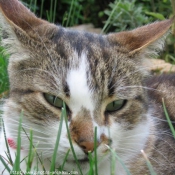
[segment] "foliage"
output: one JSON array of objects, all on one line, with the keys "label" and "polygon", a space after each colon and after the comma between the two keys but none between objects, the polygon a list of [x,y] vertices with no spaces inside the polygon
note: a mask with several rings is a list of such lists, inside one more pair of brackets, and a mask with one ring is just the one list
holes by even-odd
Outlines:
[{"label": "foliage", "polygon": [[[140,4],[138,5],[137,6],[135,0],[129,1],[131,0],[126,0],[120,1],[116,0],[114,3],[110,3],[109,5],[109,9],[105,10],[104,13],[109,16],[114,8],[115,10],[112,15],[111,19],[109,22],[108,28],[105,30],[105,34],[111,27],[112,29],[113,30],[119,32],[119,31],[123,31],[129,29],[133,29],[144,24],[148,23],[148,17],[145,16],[143,11],[143,7]],[[105,22],[106,24],[106,21]]]},{"label": "foliage", "polygon": [[[53,0],[49,1],[41,0],[23,0],[23,3],[27,6],[35,13],[39,16],[51,22],[53,22],[61,24],[64,26],[70,26],[77,25],[83,23],[87,23],[93,21],[94,21],[95,24],[97,20],[98,22],[98,15],[93,15],[98,11],[100,10],[95,0]],[[97,16],[94,18],[92,17]]]},{"label": "foliage", "polygon": [[[113,31],[119,32],[120,31],[126,30],[130,30],[135,28],[149,23],[153,21],[162,20],[166,19],[170,17],[174,14],[173,9],[175,9],[175,4],[173,0],[172,1],[166,0],[122,0],[124,1],[119,0],[115,0],[114,3],[110,3],[108,9],[104,10],[104,14],[108,16],[108,20],[106,21],[105,22],[105,28],[102,29],[105,33]],[[175,37],[174,39],[175,33],[175,28],[172,34],[174,35],[170,35],[167,39],[167,44],[165,51],[161,56],[161,58],[164,58],[167,62],[174,63],[175,63]]]},{"label": "foliage", "polygon": [[[167,0],[155,1],[157,0],[125,0],[121,1],[119,0],[115,0],[114,3],[110,3],[108,9],[103,12],[109,17],[113,9],[115,9],[115,12],[114,12],[110,22],[110,27],[114,27],[112,29],[116,31],[121,31],[129,29],[132,29],[150,22],[158,20],[162,20],[169,17],[172,13],[171,2]],[[169,14],[166,14],[168,10]]]},{"label": "foliage", "polygon": [[4,92],[8,89],[9,84],[8,81],[7,66],[8,61],[7,57],[9,56],[5,56],[2,52],[3,52],[3,48],[1,46],[0,49],[0,94]]}]

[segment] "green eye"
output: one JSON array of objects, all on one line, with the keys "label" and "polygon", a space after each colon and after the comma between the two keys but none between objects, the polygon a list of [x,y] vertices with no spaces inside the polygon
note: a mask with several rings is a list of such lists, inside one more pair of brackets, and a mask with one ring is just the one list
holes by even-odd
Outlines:
[{"label": "green eye", "polygon": [[116,100],[108,104],[106,108],[106,112],[113,112],[119,110],[125,105],[126,101],[127,100]]},{"label": "green eye", "polygon": [[47,102],[53,106],[60,108],[64,107],[63,106],[63,100],[55,96],[48,94],[45,93],[44,96]]}]

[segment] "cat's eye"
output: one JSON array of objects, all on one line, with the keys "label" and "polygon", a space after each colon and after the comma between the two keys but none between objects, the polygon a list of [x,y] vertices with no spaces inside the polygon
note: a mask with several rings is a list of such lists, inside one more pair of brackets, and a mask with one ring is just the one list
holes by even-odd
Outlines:
[{"label": "cat's eye", "polygon": [[60,108],[64,107],[63,106],[63,100],[58,97],[55,96],[50,94],[45,93],[44,96],[47,102],[53,106]]},{"label": "cat's eye", "polygon": [[108,104],[105,111],[108,112],[114,112],[121,109],[122,107],[123,109],[124,104],[125,106],[126,100],[116,100]]}]

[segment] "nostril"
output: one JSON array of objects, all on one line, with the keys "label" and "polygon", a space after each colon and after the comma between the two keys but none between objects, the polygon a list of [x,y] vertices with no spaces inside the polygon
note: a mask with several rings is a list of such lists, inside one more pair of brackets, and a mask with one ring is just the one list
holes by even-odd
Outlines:
[{"label": "nostril", "polygon": [[84,150],[88,149],[86,147],[86,146],[81,145],[81,148]]},{"label": "nostril", "polygon": [[93,152],[94,150],[94,142],[79,142],[78,144],[87,155],[88,153],[89,152]]}]

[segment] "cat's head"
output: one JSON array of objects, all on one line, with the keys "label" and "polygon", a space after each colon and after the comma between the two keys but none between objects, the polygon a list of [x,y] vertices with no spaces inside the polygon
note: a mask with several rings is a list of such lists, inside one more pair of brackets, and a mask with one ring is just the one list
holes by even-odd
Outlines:
[{"label": "cat's head", "polygon": [[[28,135],[31,128],[34,133],[34,142],[39,153],[42,153],[42,157],[50,160],[52,155],[59,127],[63,102],[65,102],[67,109],[69,130],[74,148],[78,159],[86,172],[89,166],[87,159],[87,155],[88,151],[94,151],[94,142],[95,126],[97,129],[97,153],[100,164],[110,156],[109,146],[113,149],[126,161],[130,159],[133,155],[138,154],[140,150],[146,142],[150,131],[150,121],[149,116],[151,113],[148,109],[147,99],[143,80],[148,74],[144,65],[144,58],[155,53],[162,48],[165,40],[160,37],[165,36],[173,20],[167,20],[144,26],[128,32],[114,33],[107,35],[100,35],[66,29],[38,18],[26,8],[17,0],[0,0],[1,13],[0,20],[2,40],[1,42],[7,49],[10,54],[8,71],[10,82],[10,97],[5,104],[4,113],[5,124],[9,131],[9,136],[16,139],[19,119],[23,110],[23,126]],[[67,132],[65,122],[63,123],[56,166],[60,166],[70,146]],[[70,153],[64,168],[70,170],[75,169],[75,162],[72,153]],[[22,133],[22,146],[24,151],[28,149],[28,138],[25,133]]]}]

